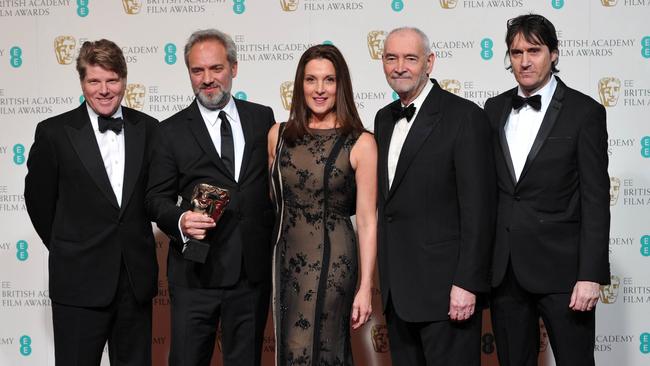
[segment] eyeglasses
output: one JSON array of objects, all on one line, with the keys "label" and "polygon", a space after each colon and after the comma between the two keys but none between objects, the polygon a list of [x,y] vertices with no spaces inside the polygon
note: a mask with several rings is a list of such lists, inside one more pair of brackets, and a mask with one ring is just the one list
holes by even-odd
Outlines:
[{"label": "eyeglasses", "polygon": [[529,14],[527,15],[523,15],[507,20],[507,27],[518,26],[524,23],[530,23],[528,22],[537,23],[541,23],[546,25],[550,22],[544,17],[540,15],[534,14]]}]

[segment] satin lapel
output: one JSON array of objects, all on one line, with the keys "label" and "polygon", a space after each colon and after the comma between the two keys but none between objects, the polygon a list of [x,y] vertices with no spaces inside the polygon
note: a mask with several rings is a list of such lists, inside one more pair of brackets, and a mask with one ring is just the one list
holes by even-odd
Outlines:
[{"label": "satin lapel", "polygon": [[508,169],[513,186],[516,185],[517,181],[515,172],[505,132],[505,127],[509,117],[512,110],[512,98],[515,94],[517,92],[517,88],[515,88],[507,95],[504,101],[503,112],[502,110],[501,119],[499,125],[499,133],[500,145],[504,160]]},{"label": "satin lapel", "polygon": [[241,103],[235,98],[235,103],[237,107],[237,111],[239,115],[240,123],[242,124],[242,128],[244,136],[245,143],[238,181],[241,182],[243,177],[245,177],[246,169],[248,166],[253,146],[254,146],[254,133],[253,135],[254,124],[253,117],[247,107]]},{"label": "satin lapel", "polygon": [[[384,111],[382,118],[379,122],[381,126],[381,133],[378,139],[378,152],[379,156],[378,161],[378,175],[379,189],[384,199],[388,197],[389,188],[388,173],[388,169],[387,165],[388,161],[388,155],[389,147],[395,124],[389,109],[394,105],[390,104],[388,109]],[[400,104],[399,99],[392,104]]]},{"label": "satin lapel", "polygon": [[206,126],[198,107],[196,99],[190,107],[188,119],[189,127],[202,150],[208,155],[215,166],[227,177],[231,177],[231,175],[218,154]]},{"label": "satin lapel", "polygon": [[388,200],[401,182],[408,168],[428,137],[439,123],[441,118],[441,114],[439,108],[440,104],[441,90],[439,86],[435,84],[421,107],[421,111],[417,113],[417,116],[413,122],[413,125],[409,131],[402,148],[400,154],[392,184],[389,191]]},{"label": "satin lapel", "polygon": [[123,213],[131,197],[138,179],[142,165],[146,143],[146,127],[145,122],[139,120],[135,114],[123,107],[122,108],[125,120],[124,126],[125,152],[125,163],[124,180],[122,196],[121,213]]},{"label": "satin lapel", "polygon": [[99,189],[113,206],[120,209],[114,192],[111,186],[96,138],[90,121],[85,103],[82,103],[74,117],[65,126],[65,131],[69,138],[74,149],[83,165]]},{"label": "satin lapel", "polygon": [[551,131],[555,124],[559,115],[564,97],[566,85],[557,77],[557,86],[548,108],[546,112],[539,130],[537,134],[521,173],[519,181],[520,182],[524,179],[526,174]]}]

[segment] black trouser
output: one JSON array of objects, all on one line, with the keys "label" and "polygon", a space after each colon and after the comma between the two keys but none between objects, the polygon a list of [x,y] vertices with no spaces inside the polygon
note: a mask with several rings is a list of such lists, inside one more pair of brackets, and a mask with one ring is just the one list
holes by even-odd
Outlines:
[{"label": "black trouser", "polygon": [[408,366],[412,365],[443,366],[480,366],[480,346],[482,319],[482,313],[479,309],[469,320],[461,322],[454,322],[450,320],[431,322],[419,322],[415,323],[402,320],[395,311],[391,299],[389,299],[386,317],[388,328],[391,357],[393,365]]},{"label": "black trouser", "polygon": [[491,318],[496,341],[497,351],[500,366],[536,366],[540,347],[540,334],[539,317],[543,319],[557,366],[594,366],[595,318],[595,310],[583,312],[574,311],[569,308],[571,293],[547,294],[532,294],[520,286],[509,263],[504,280],[497,288],[493,289],[491,303]]},{"label": "black trouser", "polygon": [[62,304],[53,302],[52,307],[56,366],[99,366],[105,345],[108,341],[109,358],[111,366],[134,366],[151,365],[152,301],[142,304],[138,303],[132,290],[124,264],[122,262],[118,288],[112,303],[105,307],[81,307]]},{"label": "black trouser", "polygon": [[221,346],[224,366],[245,365],[260,366],[263,334],[267,318],[270,292],[270,282],[251,284],[247,279],[242,279],[232,287],[213,289],[187,288],[169,283],[169,288],[171,303],[171,346],[169,360],[169,366],[209,366],[216,341],[218,323],[221,322]]}]

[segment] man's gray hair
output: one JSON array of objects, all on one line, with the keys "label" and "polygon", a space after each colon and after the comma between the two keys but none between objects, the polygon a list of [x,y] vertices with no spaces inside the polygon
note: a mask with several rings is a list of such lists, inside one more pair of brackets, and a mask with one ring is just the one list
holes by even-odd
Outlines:
[{"label": "man's gray hair", "polygon": [[430,42],[428,37],[423,31],[416,27],[410,27],[406,26],[402,27],[396,28],[390,31],[386,38],[386,40],[392,35],[399,32],[406,31],[412,31],[416,33],[420,37],[425,56],[429,56],[432,52]]},{"label": "man's gray hair", "polygon": [[237,64],[237,52],[235,43],[229,35],[218,30],[214,29],[206,29],[195,31],[189,38],[184,49],[184,55],[185,63],[189,68],[189,60],[188,60],[191,49],[195,44],[206,41],[216,41],[221,43],[226,49],[228,62],[232,65]]}]

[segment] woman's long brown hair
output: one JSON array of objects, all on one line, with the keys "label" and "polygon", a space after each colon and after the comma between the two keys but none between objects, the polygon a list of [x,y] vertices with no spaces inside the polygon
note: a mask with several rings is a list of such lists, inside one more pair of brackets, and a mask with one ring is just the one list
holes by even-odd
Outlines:
[{"label": "woman's long brown hair", "polygon": [[304,89],[303,85],[305,74],[305,68],[308,62],[315,59],[327,59],[333,64],[336,74],[336,98],[334,106],[336,117],[338,134],[346,135],[355,132],[359,134],[366,131],[360,119],[354,100],[349,69],[343,57],[338,48],[332,45],[315,45],[306,50],[300,58],[296,72],[294,83],[294,88],[289,116],[283,135],[284,139],[290,144],[310,133],[309,124],[312,112],[307,106],[304,96]]}]

